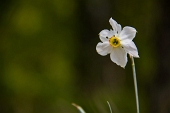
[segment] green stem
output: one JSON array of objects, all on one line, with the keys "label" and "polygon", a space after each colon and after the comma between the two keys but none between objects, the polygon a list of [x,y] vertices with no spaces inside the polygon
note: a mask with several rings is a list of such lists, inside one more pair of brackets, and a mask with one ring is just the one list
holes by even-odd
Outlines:
[{"label": "green stem", "polygon": [[135,66],[134,59],[131,55],[130,57],[132,62],[132,69],[133,73],[134,85],[135,91],[136,101],[137,113],[139,113],[139,104],[138,91],[137,83],[136,74]]}]

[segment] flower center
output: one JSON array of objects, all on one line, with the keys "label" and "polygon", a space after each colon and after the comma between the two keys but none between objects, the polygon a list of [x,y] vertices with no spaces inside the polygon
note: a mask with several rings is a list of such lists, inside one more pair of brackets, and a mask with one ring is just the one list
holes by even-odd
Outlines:
[{"label": "flower center", "polygon": [[119,47],[120,46],[120,42],[119,38],[112,36],[114,37],[111,37],[109,41],[111,46],[115,47]]}]

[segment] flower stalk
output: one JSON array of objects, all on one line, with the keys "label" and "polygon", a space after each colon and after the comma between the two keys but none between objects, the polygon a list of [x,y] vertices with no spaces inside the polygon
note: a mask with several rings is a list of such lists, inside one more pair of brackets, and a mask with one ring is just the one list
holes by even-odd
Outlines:
[{"label": "flower stalk", "polygon": [[137,113],[139,113],[139,104],[138,91],[137,83],[136,74],[135,66],[134,59],[131,55],[129,55],[132,62],[132,67],[133,75],[134,83],[135,93],[136,101]]}]

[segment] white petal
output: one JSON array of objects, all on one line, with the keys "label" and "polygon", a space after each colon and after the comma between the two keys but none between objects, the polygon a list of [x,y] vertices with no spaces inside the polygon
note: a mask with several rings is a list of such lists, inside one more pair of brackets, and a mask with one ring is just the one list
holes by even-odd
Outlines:
[{"label": "white petal", "polygon": [[136,46],[134,42],[133,41],[129,41],[125,42],[127,41],[122,41],[121,44],[124,48],[126,52],[130,54],[130,55],[134,57],[139,58],[138,51]]},{"label": "white petal", "polygon": [[133,40],[134,36],[135,38],[136,33],[136,29],[135,28],[126,26],[127,27],[124,27],[122,31],[120,33],[119,38],[122,40],[128,39]]},{"label": "white petal", "polygon": [[99,36],[100,40],[103,42],[105,42],[109,40],[105,37]]},{"label": "white petal", "polygon": [[118,65],[119,65],[124,68],[126,66],[127,62],[127,52],[121,47],[116,48],[112,49],[110,56],[111,60],[117,64]]},{"label": "white petal", "polygon": [[99,33],[99,37],[102,42],[108,41],[109,40],[105,37],[110,37],[111,31],[110,31],[106,29],[104,30],[103,30]]},{"label": "white petal", "polygon": [[116,32],[111,29],[109,34],[108,37],[109,38],[113,37],[116,33]]},{"label": "white petal", "polygon": [[113,30],[117,32],[117,22],[111,18],[110,18],[109,22],[113,29]]},{"label": "white petal", "polygon": [[119,35],[121,31],[121,29],[122,29],[120,24],[117,24],[117,29]]},{"label": "white petal", "polygon": [[98,34],[103,37],[108,37],[108,35],[110,31],[106,29],[103,30]]},{"label": "white petal", "polygon": [[96,51],[101,55],[104,56],[111,52],[111,48],[112,49],[109,43],[110,42],[105,42],[103,43],[99,42],[96,47]]}]

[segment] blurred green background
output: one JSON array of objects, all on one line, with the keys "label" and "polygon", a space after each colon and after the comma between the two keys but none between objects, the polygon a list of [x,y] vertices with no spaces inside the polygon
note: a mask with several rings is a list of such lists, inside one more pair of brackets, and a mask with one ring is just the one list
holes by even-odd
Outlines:
[{"label": "blurred green background", "polygon": [[169,67],[170,57],[169,49],[170,41],[170,8],[167,0],[132,0],[128,1],[122,0],[1,0],[0,3],[0,113],[78,113],[77,109],[71,105],[72,102],[76,103],[84,108],[87,113],[110,113],[106,100],[110,102],[114,113],[136,113],[135,97],[131,67],[131,63],[129,61],[125,69],[118,66],[110,60],[109,55],[105,57],[98,55],[95,48],[98,42],[100,41],[98,35],[101,30],[106,29],[111,29],[109,22],[110,16],[123,26],[131,26],[136,28],[138,32],[134,41],[138,48],[140,59],[135,59],[138,83],[139,93],[140,109],[141,113],[170,113],[170,65]]}]

